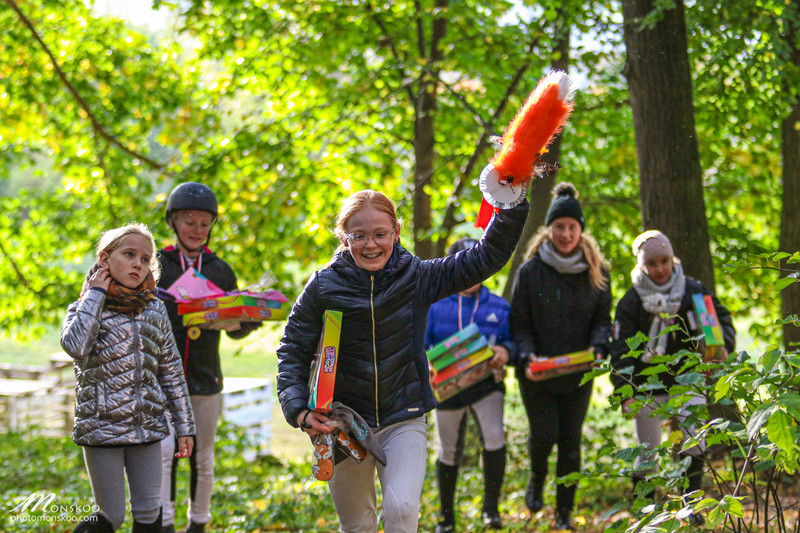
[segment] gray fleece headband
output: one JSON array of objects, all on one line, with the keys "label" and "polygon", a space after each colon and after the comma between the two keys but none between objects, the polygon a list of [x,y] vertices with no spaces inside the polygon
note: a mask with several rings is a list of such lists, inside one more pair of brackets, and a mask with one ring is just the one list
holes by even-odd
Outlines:
[{"label": "gray fleece headband", "polygon": [[661,232],[657,230],[648,230],[636,237],[633,243],[633,253],[637,256],[637,261],[640,266],[645,264],[648,259],[665,255],[671,258],[675,255],[670,240]]}]

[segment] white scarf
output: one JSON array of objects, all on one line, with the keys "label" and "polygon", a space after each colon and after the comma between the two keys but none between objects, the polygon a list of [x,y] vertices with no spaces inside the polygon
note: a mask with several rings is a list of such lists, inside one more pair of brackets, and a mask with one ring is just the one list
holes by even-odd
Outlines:
[{"label": "white scarf", "polygon": [[550,241],[543,241],[538,250],[539,255],[543,262],[552,267],[561,274],[577,274],[585,271],[590,267],[585,260],[583,251],[579,249],[570,256],[565,257],[558,254]]},{"label": "white scarf", "polygon": [[668,335],[658,335],[670,325],[671,318],[663,318],[660,314],[676,315],[680,307],[685,291],[686,280],[680,263],[675,262],[673,266],[673,271],[669,281],[662,285],[657,285],[642,271],[638,265],[632,270],[631,275],[633,286],[640,298],[644,309],[653,315],[646,352],[642,357],[643,362],[649,362],[652,355],[665,355]]}]

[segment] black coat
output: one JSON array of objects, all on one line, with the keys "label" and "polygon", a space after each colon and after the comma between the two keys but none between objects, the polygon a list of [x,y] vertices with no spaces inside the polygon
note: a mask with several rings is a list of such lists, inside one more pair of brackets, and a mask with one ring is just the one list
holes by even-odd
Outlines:
[{"label": "black coat", "polygon": [[[527,355],[532,354],[541,357],[553,357],[593,347],[603,356],[607,352],[611,327],[610,315],[611,305],[610,285],[604,291],[592,287],[588,270],[577,274],[561,274],[545,263],[537,252],[532,258],[521,266],[516,277],[511,305],[510,326],[520,354],[520,365],[517,369],[518,379],[526,379],[523,365],[527,363]],[[553,391],[565,392],[577,388],[582,378],[582,372],[552,378],[538,383]],[[604,277],[608,280],[608,273],[604,271]]]},{"label": "black coat", "polygon": [[[616,371],[628,367],[633,367],[632,381],[635,386],[640,386],[646,382],[648,377],[640,375],[642,371],[654,365],[643,361],[639,358],[624,357],[630,350],[625,341],[640,332],[648,335],[654,315],[645,310],[640,297],[634,288],[630,288],[617,305],[615,316],[614,337],[611,348],[611,364]],[[688,312],[695,312],[691,296],[697,293],[712,294],[702,283],[687,276],[684,296],[677,314],[680,329],[669,333],[665,354],[674,354],[682,350],[698,350],[697,344],[690,339]],[[735,330],[730,312],[712,295],[714,304],[723,333],[726,348],[730,354],[735,350]],[[664,392],[676,382],[670,373],[660,373],[657,378],[664,384],[664,389],[649,391],[654,394]],[[628,383],[627,379],[613,373],[610,378],[616,390]],[[633,350],[642,350],[645,346],[637,345]]]},{"label": "black coat", "polygon": [[[210,395],[222,392],[223,382],[219,352],[220,330],[202,329],[199,338],[194,340],[188,339],[187,333],[188,329],[183,325],[175,302],[165,301],[177,347],[182,359],[190,395]],[[237,278],[229,265],[210,251],[202,253],[201,274],[224,291],[237,290]],[[162,272],[157,285],[165,289],[172,285],[183,273],[178,250],[173,245],[161,250],[159,256]],[[237,339],[243,338],[256,328],[260,323],[243,323],[241,329],[228,332],[229,337]]]},{"label": "black coat", "polygon": [[312,275],[292,309],[278,351],[277,390],[286,421],[296,427],[298,414],[307,407],[309,395],[309,374],[320,337],[323,312],[327,310],[343,311],[334,399],[355,410],[372,427],[384,426],[418,417],[434,408],[435,402],[429,383],[429,373],[424,343],[428,311],[434,302],[478,284],[501,269],[509,259],[519,238],[527,215],[529,203],[525,202],[518,207],[500,212],[494,219],[479,245],[454,255],[438,259],[420,260],[397,243],[386,265],[379,271],[371,272],[356,266],[348,250],[337,252],[330,263]]}]

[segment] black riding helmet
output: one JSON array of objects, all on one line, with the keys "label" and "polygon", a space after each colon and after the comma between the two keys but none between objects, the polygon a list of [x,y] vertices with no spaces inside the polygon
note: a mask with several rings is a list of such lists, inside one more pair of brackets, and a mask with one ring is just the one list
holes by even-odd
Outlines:
[{"label": "black riding helmet", "polygon": [[[175,211],[186,210],[196,210],[205,211],[211,213],[213,217],[212,226],[216,223],[218,216],[218,202],[215,194],[207,185],[196,182],[184,182],[175,187],[171,192],[167,199],[165,216],[168,226],[171,226],[172,216]],[[176,230],[176,239],[181,240],[178,236]]]}]

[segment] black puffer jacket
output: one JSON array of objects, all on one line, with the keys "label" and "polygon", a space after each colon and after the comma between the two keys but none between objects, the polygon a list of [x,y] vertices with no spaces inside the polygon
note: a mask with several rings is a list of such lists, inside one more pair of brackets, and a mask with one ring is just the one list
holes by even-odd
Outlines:
[{"label": "black puffer jacket", "polygon": [[[222,392],[223,382],[219,353],[220,335],[219,330],[201,329],[200,337],[194,340],[188,339],[187,331],[177,310],[177,303],[165,301],[176,343],[185,370],[189,393],[193,395],[210,395]],[[225,291],[237,290],[237,278],[229,265],[209,250],[202,253],[201,274]],[[178,250],[173,245],[161,250],[159,255],[162,271],[158,286],[166,289],[174,283],[183,273]],[[243,338],[257,327],[259,323],[242,323],[242,327],[238,330],[227,332],[228,336],[235,339]]]},{"label": "black puffer jacket", "polygon": [[418,417],[434,408],[435,402],[430,386],[424,342],[428,310],[434,302],[475,285],[500,270],[509,259],[521,233],[528,210],[528,202],[502,212],[494,218],[479,245],[455,255],[431,260],[420,260],[397,243],[384,269],[372,273],[356,266],[348,251],[338,252],[329,264],[312,275],[290,314],[278,352],[277,390],[286,421],[296,427],[298,413],[307,408],[309,372],[320,336],[323,312],[328,309],[342,311],[343,315],[334,400],[355,409],[371,427],[385,426]]},{"label": "black puffer jacket", "polygon": [[[643,370],[656,365],[642,361],[640,358],[624,357],[629,351],[626,340],[641,332],[647,336],[654,316],[643,308],[641,299],[634,288],[630,288],[617,305],[614,328],[614,338],[611,348],[611,364],[616,371],[633,366],[632,380],[635,386],[640,386],[646,382],[649,377],[640,375]],[[695,312],[691,296],[697,293],[712,294],[702,283],[687,276],[684,296],[677,314],[677,323],[681,329],[669,333],[665,354],[674,354],[682,350],[697,350],[697,344],[690,339],[688,312]],[[730,354],[735,350],[735,330],[730,312],[712,295],[714,304],[723,333],[726,348]],[[657,378],[664,384],[664,389],[649,391],[654,394],[663,392],[675,384],[674,377],[668,373],[660,373]],[[613,372],[610,377],[612,384],[618,389],[628,383],[627,379]],[[640,350],[644,347],[639,345],[633,350]]]},{"label": "black puffer jacket", "polygon": [[[603,356],[607,353],[611,328],[610,314],[611,306],[610,286],[602,291],[592,287],[588,271],[575,274],[562,274],[542,261],[537,253],[518,270],[511,304],[510,323],[513,336],[518,345],[520,365],[517,370],[518,379],[525,379],[523,365],[527,363],[526,355],[531,354],[541,357],[552,357],[586,349],[593,345]],[[582,380],[582,373],[574,373],[539,382],[548,388],[557,391],[573,390]],[[604,270],[604,275],[608,280],[608,273]]]}]

